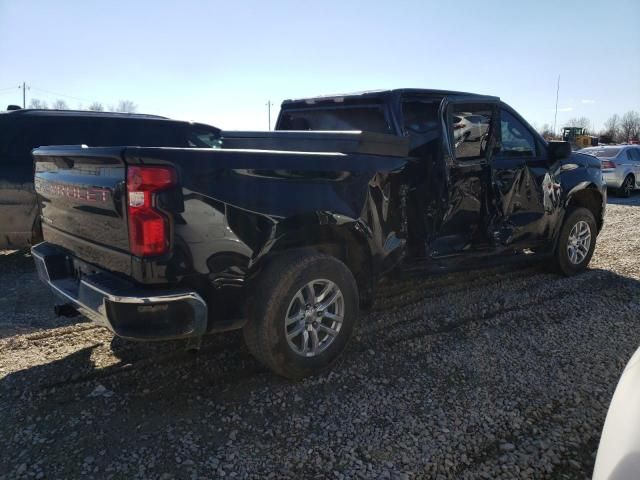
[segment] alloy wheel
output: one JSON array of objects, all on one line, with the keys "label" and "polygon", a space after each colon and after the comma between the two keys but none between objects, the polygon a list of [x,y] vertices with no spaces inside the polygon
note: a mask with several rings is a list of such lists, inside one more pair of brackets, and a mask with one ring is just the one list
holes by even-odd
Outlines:
[{"label": "alloy wheel", "polygon": [[577,265],[583,262],[587,255],[591,244],[591,230],[589,224],[581,219],[573,227],[570,232],[567,242],[567,252],[569,260],[572,264]]},{"label": "alloy wheel", "polygon": [[342,326],[345,310],[344,298],[340,289],[334,282],[326,279],[317,279],[308,283],[296,292],[287,309],[284,328],[288,345],[296,354],[306,357],[314,357],[326,350],[336,339]]}]

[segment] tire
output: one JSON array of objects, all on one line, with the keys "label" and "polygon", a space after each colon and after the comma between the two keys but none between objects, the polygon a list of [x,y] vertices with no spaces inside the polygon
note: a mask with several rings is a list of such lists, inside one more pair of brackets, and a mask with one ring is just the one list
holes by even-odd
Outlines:
[{"label": "tire", "polygon": [[625,178],[621,186],[618,191],[619,196],[626,198],[630,197],[634,189],[635,185],[635,180],[632,174],[628,174]]},{"label": "tire", "polygon": [[[597,226],[594,216],[591,211],[585,208],[576,208],[568,211],[567,216],[560,231],[556,247],[554,254],[557,270],[561,273],[567,276],[572,276],[586,269],[591,259],[595,248],[597,232]],[[588,245],[584,242],[585,234],[581,235],[587,226],[589,238]]]},{"label": "tire", "polygon": [[[302,251],[283,255],[268,265],[251,287],[248,308],[248,320],[243,330],[245,342],[250,352],[263,364],[279,375],[294,380],[315,374],[330,368],[336,361],[345,348],[357,324],[359,304],[358,291],[355,280],[349,269],[336,258],[311,251]],[[315,308],[314,304],[320,306],[335,297],[335,301],[324,310]],[[309,301],[311,294],[308,285],[314,289],[314,301]],[[332,330],[331,336],[326,328]]]}]

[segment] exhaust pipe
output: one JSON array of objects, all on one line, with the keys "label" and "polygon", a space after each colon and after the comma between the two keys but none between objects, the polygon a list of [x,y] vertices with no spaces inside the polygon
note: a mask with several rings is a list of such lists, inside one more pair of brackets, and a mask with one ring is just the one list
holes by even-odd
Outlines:
[{"label": "exhaust pipe", "polygon": [[61,316],[66,317],[74,317],[80,314],[75,307],[68,303],[66,304],[60,304],[54,306],[54,312],[56,316],[61,317]]}]

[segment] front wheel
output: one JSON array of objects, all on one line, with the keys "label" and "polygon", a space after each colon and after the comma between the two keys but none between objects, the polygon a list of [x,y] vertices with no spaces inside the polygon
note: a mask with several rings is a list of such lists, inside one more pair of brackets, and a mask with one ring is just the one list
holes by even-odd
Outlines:
[{"label": "front wheel", "polygon": [[284,255],[271,263],[254,283],[250,300],[248,320],[244,328],[244,339],[251,353],[262,363],[278,374],[291,379],[297,379],[317,373],[328,368],[335,362],[346,346],[357,323],[359,301],[356,283],[349,269],[335,257],[311,252],[298,252]]},{"label": "front wheel", "polygon": [[594,251],[596,242],[597,228],[595,219],[591,211],[585,208],[577,208],[571,210],[567,213],[567,217],[560,232],[555,252],[555,260],[559,271],[567,276],[574,275],[584,270],[589,263]]}]

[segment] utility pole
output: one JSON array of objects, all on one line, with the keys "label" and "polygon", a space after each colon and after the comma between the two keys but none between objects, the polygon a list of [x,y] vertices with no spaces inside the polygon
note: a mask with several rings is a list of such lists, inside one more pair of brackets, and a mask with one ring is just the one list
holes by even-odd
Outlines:
[{"label": "utility pole", "polygon": [[268,130],[271,131],[271,110],[272,102],[269,100],[266,104],[266,105],[268,108]]},{"label": "utility pole", "polygon": [[23,82],[22,86],[17,87],[20,89],[21,88],[23,92],[23,109],[26,108],[26,91],[28,87],[29,89],[31,88],[26,86],[26,82]]},{"label": "utility pole", "polygon": [[557,83],[556,102],[555,107],[554,126],[553,131],[555,136],[556,134],[557,117],[558,105],[559,90],[560,82],[560,74],[558,77]]}]

